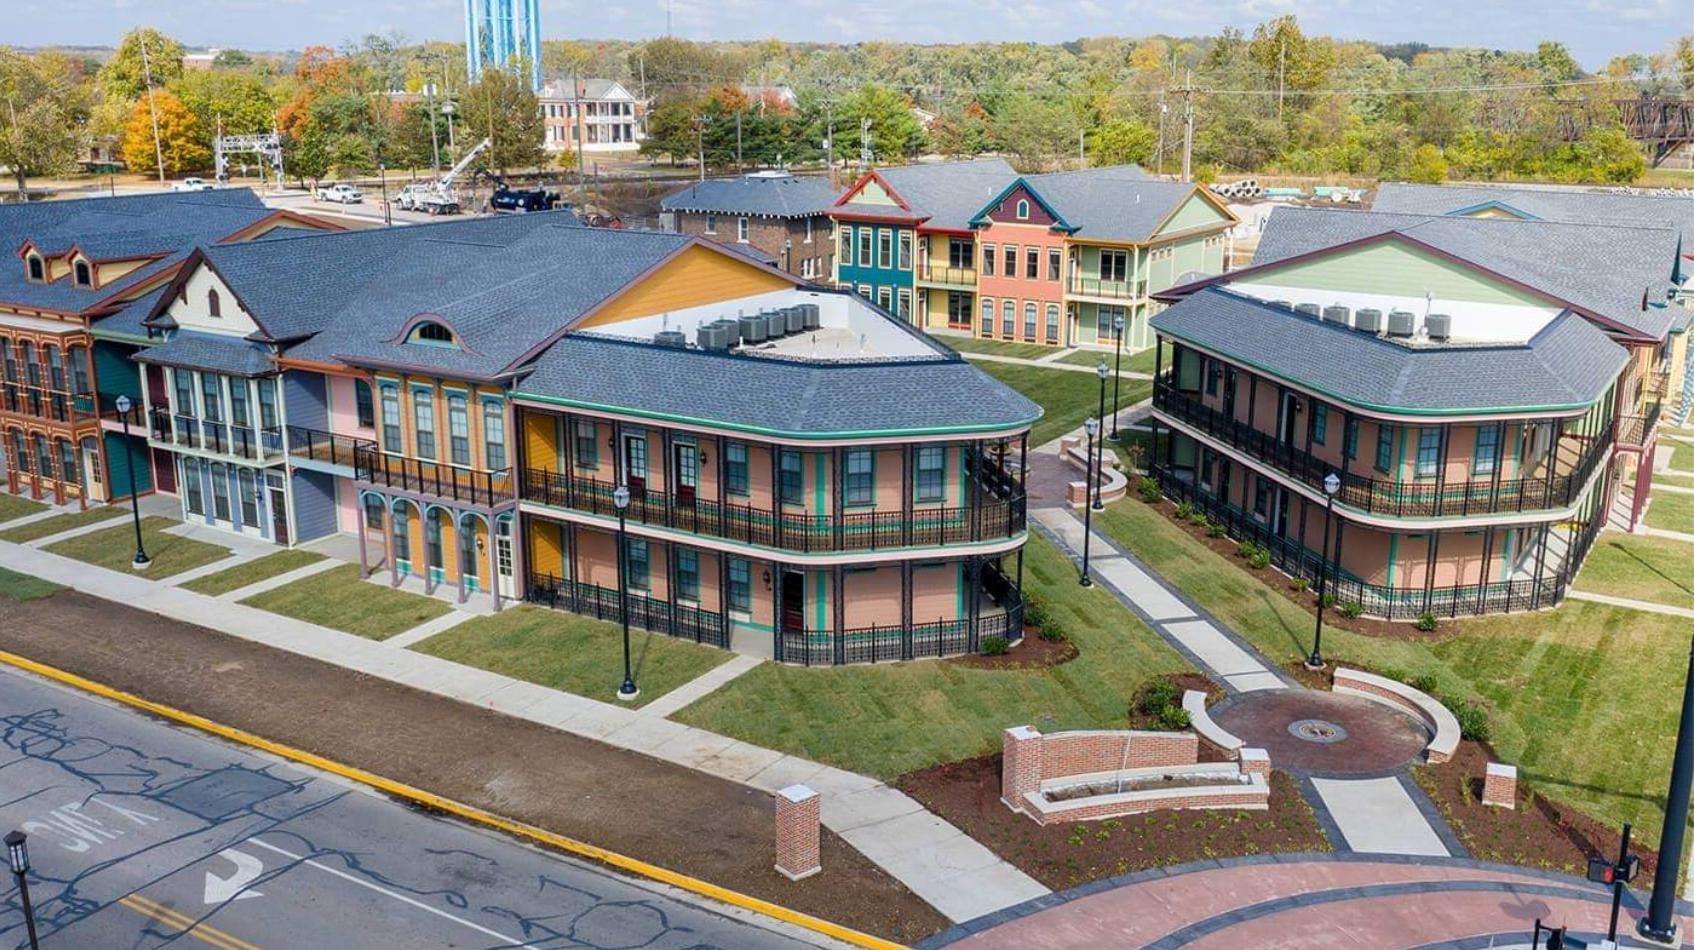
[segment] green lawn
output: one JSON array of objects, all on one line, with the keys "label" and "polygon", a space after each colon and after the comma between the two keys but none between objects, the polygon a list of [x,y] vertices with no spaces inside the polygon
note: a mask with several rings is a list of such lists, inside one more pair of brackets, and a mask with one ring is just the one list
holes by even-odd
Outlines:
[{"label": "green lawn", "polygon": [[1645,523],[1650,527],[1686,533],[1694,533],[1694,495],[1672,492],[1657,492],[1652,495],[1645,517]]},{"label": "green lawn", "polygon": [[1187,669],[1187,663],[1101,587],[1080,588],[1074,565],[1044,538],[1032,535],[1026,549],[1025,582],[1032,595],[1042,600],[1079,648],[1079,657],[1057,667],[1017,670],[987,670],[934,660],[831,668],[800,668],[768,662],[672,716],[681,721],[766,746],[886,779],[932,765],[997,751],[1003,728],[1027,723],[1043,730],[1124,727],[1130,698],[1149,677]]},{"label": "green lawn", "polygon": [[[979,362],[978,367],[1043,406],[1046,414],[1033,426],[1030,441],[1032,447],[1055,439],[1079,427],[1085,419],[1099,412],[1099,379],[1092,374],[1011,364]],[[1143,380],[1124,379],[1120,381],[1120,403],[1126,407],[1145,398],[1151,393],[1151,383]],[[1108,379],[1106,395],[1109,409],[1112,392],[1112,380]]]},{"label": "green lawn", "polygon": [[322,560],[323,556],[312,552],[297,549],[278,551],[215,573],[200,577],[181,585],[185,589],[212,596],[223,594]]},{"label": "green lawn", "polygon": [[450,611],[451,606],[436,599],[361,580],[359,566],[350,563],[241,600],[242,604],[377,640],[385,639]]},{"label": "green lawn", "polygon": [[[1677,702],[1687,664],[1687,620],[1572,600],[1557,610],[1477,619],[1445,626],[1439,639],[1383,639],[1326,628],[1325,655],[1335,662],[1437,677],[1439,694],[1483,702],[1489,712],[1495,750],[1540,790],[1615,826],[1630,820],[1644,840],[1656,840],[1676,728]],[[1310,650],[1312,616],[1266,586],[1282,576],[1266,570],[1262,580],[1200,544],[1137,499],[1113,503],[1095,522],[1279,663],[1292,662]]]},{"label": "green lawn", "polygon": [[[525,604],[493,615],[474,618],[411,647],[416,651],[602,701],[612,701],[623,676],[621,628],[617,624]],[[731,659],[730,652],[647,631],[631,629],[631,663],[640,693],[635,705],[643,705]]]},{"label": "green lawn", "polygon": [[974,354],[983,354],[1028,359],[1035,359],[1053,354],[1058,351],[1057,347],[1026,343],[1021,343],[947,335],[934,338],[961,353]]},{"label": "green lawn", "polygon": [[1674,446],[1669,464],[1671,468],[1679,470],[1685,473],[1694,473],[1694,445],[1678,442],[1667,442],[1668,445]]},{"label": "green lawn", "polygon": [[0,540],[16,543],[24,543],[74,528],[126,514],[124,509],[114,506],[102,506],[78,512],[71,512],[37,521],[0,532]]},{"label": "green lawn", "polygon": [[[168,533],[164,530],[181,524],[167,517],[147,516],[141,521],[143,545],[153,562],[145,576],[163,578],[229,557],[234,553],[229,548]],[[130,571],[135,552],[134,527],[127,522],[52,544],[44,550],[113,570]]]},{"label": "green lawn", "polygon": [[1694,474],[1656,473],[1652,477],[1652,481],[1655,486],[1662,485],[1669,485],[1687,488],[1694,488]]},{"label": "green lawn", "polygon": [[[1136,352],[1131,352],[1126,349],[1122,358],[1122,371],[1152,375],[1155,369],[1155,351],[1151,346]],[[1108,366],[1117,369],[1117,355],[1115,351],[1106,351],[1082,349],[1063,358],[1060,362],[1091,367],[1098,365],[1101,355],[1105,356]],[[1165,354],[1164,365],[1168,368],[1171,364],[1171,352],[1168,344],[1164,344]]]},{"label": "green lawn", "polygon": [[1607,532],[1600,535],[1588,556],[1575,586],[1582,590],[1694,609],[1694,544],[1667,538],[1627,535],[1615,532]]},{"label": "green lawn", "polygon": [[17,495],[0,492],[0,523],[6,522],[45,510],[46,505],[37,501]]},{"label": "green lawn", "polygon": [[62,589],[59,585],[28,575],[0,568],[0,599],[16,601],[28,601],[46,597]]}]

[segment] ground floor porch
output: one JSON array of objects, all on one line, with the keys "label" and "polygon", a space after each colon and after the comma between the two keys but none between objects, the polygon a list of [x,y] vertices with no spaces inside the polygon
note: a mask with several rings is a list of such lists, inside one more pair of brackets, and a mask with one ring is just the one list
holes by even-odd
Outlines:
[{"label": "ground floor porch", "polygon": [[124,437],[121,433],[103,430],[96,425],[73,431],[34,427],[9,421],[0,425],[0,477],[7,492],[58,505],[75,505],[82,508],[153,491],[157,480],[151,463],[153,451],[142,436]]},{"label": "ground floor porch", "polygon": [[376,484],[347,483],[356,496],[353,532],[358,541],[360,566],[366,576],[384,568],[396,588],[414,577],[422,582],[425,593],[433,595],[440,586],[456,587],[456,599],[462,604],[474,595],[487,594],[497,611],[505,601],[518,600],[519,553],[516,546],[516,513],[510,504],[499,508],[452,504],[445,501],[383,491]]}]

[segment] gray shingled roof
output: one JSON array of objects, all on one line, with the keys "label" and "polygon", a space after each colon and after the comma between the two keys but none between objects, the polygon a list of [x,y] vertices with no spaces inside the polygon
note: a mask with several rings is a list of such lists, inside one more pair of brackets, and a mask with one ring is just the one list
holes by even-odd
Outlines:
[{"label": "gray shingled roof", "polygon": [[839,194],[826,178],[813,176],[780,176],[750,175],[731,179],[713,179],[697,183],[665,197],[660,204],[663,210],[791,218],[825,214]]},{"label": "gray shingled roof", "polygon": [[1158,226],[1198,190],[1194,184],[1154,180],[1136,165],[1051,173],[1026,177],[1026,181],[1075,229],[1074,237],[1084,239],[1115,240],[1143,243],[1150,239]]},{"label": "gray shingled roof", "polygon": [[1280,206],[1269,215],[1253,262],[1255,266],[1394,231],[1620,324],[1648,338],[1661,340],[1673,326],[1688,320],[1688,311],[1672,307],[1641,307],[1643,294],[1663,303],[1675,260],[1679,234],[1672,228],[1616,227],[1441,215],[1421,215]]},{"label": "gray shingled roof", "polygon": [[1627,351],[1592,323],[1569,310],[1559,315],[1524,345],[1410,347],[1333,323],[1327,323],[1214,286],[1195,292],[1153,317],[1155,331],[1350,404],[1386,411],[1442,415],[1488,412],[1581,409],[1602,396],[1628,360]]},{"label": "gray shingled roof", "polygon": [[971,230],[970,221],[985,203],[1017,178],[1017,174],[1003,159],[993,158],[959,162],[910,165],[877,169],[878,173],[912,208],[912,216],[895,207],[851,202],[841,208],[855,213],[897,218],[918,217],[927,228],[963,231]]},{"label": "gray shingled roof", "polygon": [[1694,201],[1687,197],[1590,190],[1516,188],[1508,186],[1470,185],[1428,185],[1386,181],[1379,186],[1372,208],[1377,211],[1422,214],[1450,214],[1496,201],[1542,220],[1586,224],[1658,227],[1672,226],[1694,242]]},{"label": "gray shingled roof", "polygon": [[238,376],[263,376],[277,372],[266,344],[237,337],[189,331],[174,331],[167,341],[137,352],[132,358],[138,362],[200,370]]},{"label": "gray shingled roof", "polygon": [[651,343],[572,333],[553,345],[517,388],[517,395],[724,426],[749,431],[815,438],[870,432],[981,431],[1022,426],[1040,418],[1041,408],[955,355],[921,360],[839,363],[814,363],[660,347]]}]

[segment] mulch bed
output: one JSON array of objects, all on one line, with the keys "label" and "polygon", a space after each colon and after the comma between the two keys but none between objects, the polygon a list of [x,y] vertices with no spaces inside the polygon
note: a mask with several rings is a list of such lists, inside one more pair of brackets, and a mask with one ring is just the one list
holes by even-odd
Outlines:
[{"label": "mulch bed", "polygon": [[1022,639],[1005,653],[995,656],[976,654],[967,654],[946,659],[941,662],[965,667],[981,669],[1031,669],[1057,666],[1076,658],[1079,654],[1078,648],[1068,640],[1044,640],[1032,630],[1026,630]]},{"label": "mulch bed", "polygon": [[[1590,857],[1616,858],[1620,832],[1558,801],[1536,794],[1520,774],[1515,811],[1481,804],[1484,769],[1494,757],[1484,743],[1462,741],[1453,759],[1446,764],[1414,768],[1413,774],[1475,859],[1582,874]],[[1642,859],[1640,883],[1652,876],[1658,856],[1637,836],[1630,849]]]},{"label": "mulch bed", "polygon": [[774,871],[774,807],[771,796],[755,789],[598,742],[80,593],[67,591],[26,603],[0,601],[0,648],[294,747],[320,754],[450,798],[899,942],[913,942],[948,926],[948,920],[828,829],[822,831],[822,873],[793,883]]},{"label": "mulch bed", "polygon": [[[1203,674],[1191,671],[1167,674],[1154,678],[1170,684],[1175,690],[1178,705],[1182,695],[1189,690],[1201,691],[1207,695],[1207,706],[1218,701],[1224,696],[1224,690]],[[1158,714],[1143,713],[1138,706],[1141,696],[1148,688],[1147,684],[1140,689],[1127,710],[1127,728],[1134,730],[1169,731],[1159,719]],[[1234,755],[1210,743],[1202,737],[1198,744],[1197,760],[1201,762],[1224,762],[1235,761]]]},{"label": "mulch bed", "polygon": [[1126,817],[1042,827],[1026,816],[1015,814],[1000,801],[1001,756],[996,754],[937,766],[907,774],[896,783],[905,792],[1049,888],[1057,890],[1142,869],[1180,864],[1202,859],[1273,853],[1331,850],[1311,810],[1292,781],[1279,771],[1272,773],[1269,811],[1161,811]]}]

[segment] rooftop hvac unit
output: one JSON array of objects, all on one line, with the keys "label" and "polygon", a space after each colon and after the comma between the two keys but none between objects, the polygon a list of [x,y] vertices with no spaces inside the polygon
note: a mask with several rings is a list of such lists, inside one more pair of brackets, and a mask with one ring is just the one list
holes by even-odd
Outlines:
[{"label": "rooftop hvac unit", "polygon": [[711,326],[722,327],[725,331],[728,346],[732,348],[740,344],[740,322],[735,318],[721,318],[711,322]]},{"label": "rooftop hvac unit", "polygon": [[1426,317],[1425,324],[1427,335],[1431,341],[1447,341],[1451,335],[1451,327],[1452,319],[1450,315],[1433,313]]},{"label": "rooftop hvac unit", "polygon": [[781,308],[781,313],[785,315],[787,332],[791,334],[802,332],[805,328],[804,315],[798,306]]},{"label": "rooftop hvac unit", "polygon": [[815,304],[802,304],[797,307],[802,312],[804,328],[809,330],[818,329],[821,324],[821,314],[819,306]]},{"label": "rooftop hvac unit", "polygon": [[1415,333],[1416,316],[1410,311],[1396,310],[1390,312],[1388,316],[1388,335],[1392,337],[1411,337]]},{"label": "rooftop hvac unit", "polygon": [[1351,311],[1347,306],[1334,305],[1322,308],[1322,319],[1327,322],[1334,322],[1344,326],[1348,324]]},{"label": "rooftop hvac unit", "polygon": [[762,315],[766,321],[766,338],[771,340],[779,339],[787,334],[787,317],[780,311],[766,311]]},{"label": "rooftop hvac unit", "polygon": [[767,321],[764,314],[744,315],[738,319],[740,340],[745,343],[757,343],[765,340],[767,333]]},{"label": "rooftop hvac unit", "polygon": [[[660,346],[675,348],[687,348],[687,335],[682,331],[666,329],[655,334],[654,343]],[[703,329],[711,330],[715,328],[709,326]]]},{"label": "rooftop hvac unit", "polygon": [[1354,313],[1354,327],[1360,331],[1375,334],[1380,332],[1382,328],[1382,310],[1374,308],[1361,308]]},{"label": "rooftop hvac unit", "polygon": [[[697,344],[702,350],[713,351],[723,351],[728,349],[728,332],[726,328],[719,325],[708,324],[700,326],[697,330]],[[663,340],[655,340],[663,345]],[[661,332],[660,337],[666,335]]]},{"label": "rooftop hvac unit", "polygon": [[1301,303],[1294,306],[1294,310],[1298,313],[1313,317],[1321,317],[1321,307],[1315,303]]},{"label": "rooftop hvac unit", "polygon": [[1271,306],[1281,308],[1286,310],[1290,310],[1294,307],[1290,301],[1282,299],[1269,301]]}]

